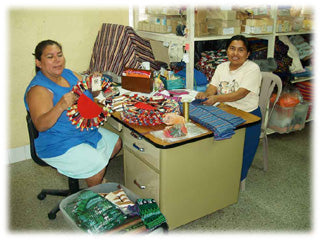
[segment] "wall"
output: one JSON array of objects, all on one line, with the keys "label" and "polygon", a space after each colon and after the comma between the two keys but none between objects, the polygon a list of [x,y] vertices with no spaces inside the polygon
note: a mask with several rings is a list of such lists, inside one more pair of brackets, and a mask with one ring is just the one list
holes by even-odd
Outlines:
[{"label": "wall", "polygon": [[8,44],[9,68],[7,76],[8,100],[8,121],[9,128],[7,128],[8,144],[8,149],[17,148],[29,144],[28,136],[25,118],[26,112],[24,105],[23,98],[26,87],[35,74],[34,65],[34,58],[32,54],[38,42],[47,39],[52,39],[62,43],[64,54],[66,58],[66,67],[79,72],[86,70],[89,66],[91,54],[95,39],[102,23],[113,23],[129,25],[129,9],[125,8],[80,9],[72,10],[67,8],[61,9],[47,9],[31,8],[27,9],[17,8],[8,10],[8,34]]}]

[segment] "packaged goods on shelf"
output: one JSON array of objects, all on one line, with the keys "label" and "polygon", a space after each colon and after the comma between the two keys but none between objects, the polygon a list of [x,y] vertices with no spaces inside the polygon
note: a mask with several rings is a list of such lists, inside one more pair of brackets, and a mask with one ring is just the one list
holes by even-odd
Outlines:
[{"label": "packaged goods on shelf", "polygon": [[293,23],[293,18],[291,17],[278,17],[276,27],[276,32],[288,32],[292,31]]},{"label": "packaged goods on shelf", "polygon": [[259,18],[257,19],[249,18],[245,20],[245,23],[244,32],[250,34],[268,34],[272,33],[273,29],[273,19],[269,18]]},{"label": "packaged goods on shelf", "polygon": [[270,16],[270,8],[268,7],[250,7],[252,8],[247,8],[246,11],[252,15],[250,16],[257,17],[266,17]]},{"label": "packaged goods on shelf", "polygon": [[303,26],[302,28],[306,31],[311,31],[313,26],[313,20],[311,19],[304,19],[303,22]]}]

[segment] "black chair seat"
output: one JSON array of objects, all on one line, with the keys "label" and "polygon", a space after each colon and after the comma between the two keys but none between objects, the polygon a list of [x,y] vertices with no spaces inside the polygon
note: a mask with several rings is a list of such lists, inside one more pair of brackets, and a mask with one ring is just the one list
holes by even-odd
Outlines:
[{"label": "black chair seat", "polygon": [[[65,197],[71,194],[73,194],[79,191],[80,190],[79,185],[79,180],[74,178],[68,177],[68,184],[69,188],[64,190],[54,189],[42,189],[40,193],[36,196],[39,200],[43,200],[45,199],[47,195],[63,196]],[[41,166],[51,166],[49,165],[40,158],[38,157],[36,153],[34,141],[38,136],[39,134],[34,125],[31,119],[29,112],[27,112],[27,116],[26,117],[28,129],[30,144],[30,150],[31,156],[34,162]],[[48,214],[48,218],[52,220],[56,218],[56,213],[60,210],[59,205],[60,201]]]}]

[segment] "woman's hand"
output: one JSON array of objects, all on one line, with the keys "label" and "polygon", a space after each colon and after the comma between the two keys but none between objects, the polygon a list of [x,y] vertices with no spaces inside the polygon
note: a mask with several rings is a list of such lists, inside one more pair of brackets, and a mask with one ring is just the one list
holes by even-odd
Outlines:
[{"label": "woman's hand", "polygon": [[63,95],[59,101],[60,106],[62,110],[66,110],[70,107],[77,101],[78,97],[78,96],[71,91],[72,92],[69,92]]},{"label": "woman's hand", "polygon": [[201,104],[208,105],[212,105],[216,103],[217,102],[219,102],[218,99],[217,95],[213,95],[206,98],[208,99]]},{"label": "woman's hand", "polygon": [[197,93],[198,94],[194,97],[197,99],[203,99],[207,98],[207,96],[205,92],[201,92]]}]

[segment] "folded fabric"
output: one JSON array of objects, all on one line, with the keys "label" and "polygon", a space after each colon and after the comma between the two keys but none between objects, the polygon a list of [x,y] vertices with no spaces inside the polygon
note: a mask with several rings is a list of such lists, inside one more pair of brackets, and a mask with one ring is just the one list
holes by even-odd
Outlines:
[{"label": "folded fabric", "polygon": [[[211,130],[214,134],[215,140],[221,140],[231,138],[234,133],[234,129],[239,125],[246,121],[240,117],[234,115],[226,112],[225,111],[214,106],[207,106],[198,103],[202,101],[194,100],[189,106],[189,117],[194,121]],[[180,102],[180,108],[182,108],[182,104]]]}]

